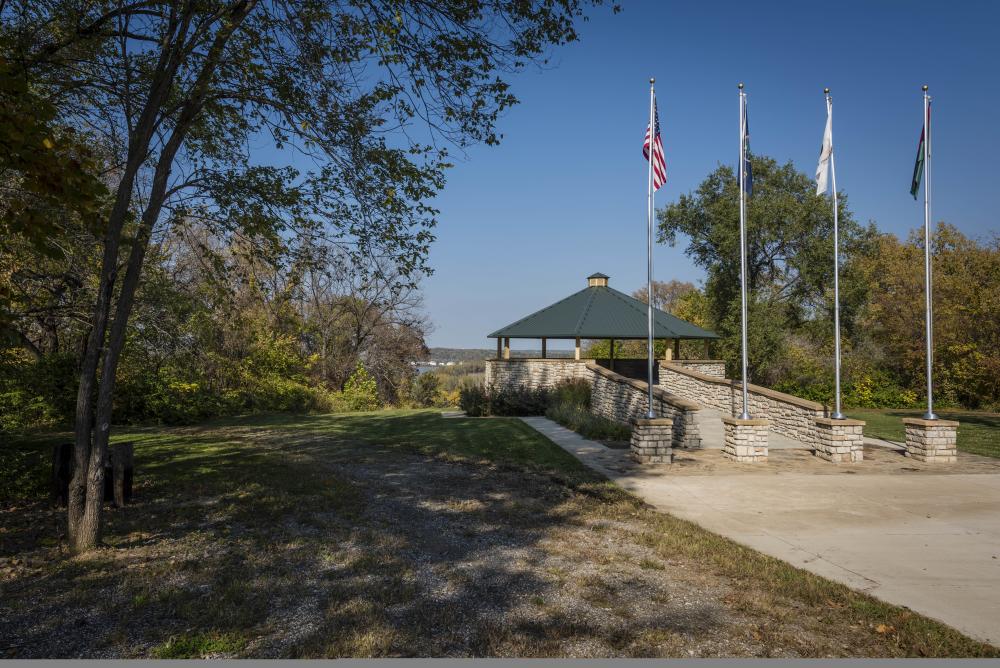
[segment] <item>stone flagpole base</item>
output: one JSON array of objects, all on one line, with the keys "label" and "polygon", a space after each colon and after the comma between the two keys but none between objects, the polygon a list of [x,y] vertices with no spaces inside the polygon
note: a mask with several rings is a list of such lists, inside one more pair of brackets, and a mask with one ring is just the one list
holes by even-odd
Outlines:
[{"label": "stone flagpole base", "polygon": [[863,461],[863,428],[866,422],[852,419],[835,419],[824,417],[814,417],[816,456],[831,462],[858,462]]},{"label": "stone flagpole base", "polygon": [[918,461],[930,463],[949,463],[957,461],[957,429],[960,422],[940,419],[930,420],[919,418],[904,418],[906,455]]},{"label": "stone flagpole base", "polygon": [[673,419],[669,418],[638,418],[633,420],[633,426],[631,438],[631,456],[635,461],[645,464],[672,464]]},{"label": "stone flagpole base", "polygon": [[747,419],[733,418],[724,416],[722,420],[725,428],[724,456],[737,462],[766,462],[768,457],[768,421],[764,419]]}]

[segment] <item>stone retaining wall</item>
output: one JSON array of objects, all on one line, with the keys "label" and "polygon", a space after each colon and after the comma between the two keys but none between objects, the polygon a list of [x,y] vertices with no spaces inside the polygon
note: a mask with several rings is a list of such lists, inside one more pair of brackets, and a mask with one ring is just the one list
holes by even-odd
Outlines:
[{"label": "stone retaining wall", "polygon": [[[517,358],[509,360],[486,360],[485,383],[487,388],[510,389],[521,387],[536,389],[550,389],[566,379],[581,378],[591,382],[591,411],[596,415],[630,426],[634,418],[645,418],[647,409],[647,383],[630,378],[604,368],[592,360],[540,359]],[[701,439],[694,419],[695,413],[700,407],[696,402],[675,395],[654,384],[654,411],[658,417],[672,418],[673,447],[701,448]]]},{"label": "stone retaining wall", "polygon": [[725,361],[721,360],[671,360],[669,363],[675,366],[680,366],[686,369],[718,378],[725,379]]},{"label": "stone retaining wall", "polygon": [[[815,443],[814,418],[826,416],[824,405],[766,388],[750,384],[748,388],[751,417],[768,419],[771,430],[810,445]],[[677,364],[660,362],[660,386],[672,394],[710,407],[732,416],[742,413],[742,390],[740,382],[701,373]]]},{"label": "stone retaining wall", "polygon": [[560,359],[519,358],[508,360],[486,360],[485,383],[486,388],[504,388],[513,389],[519,387],[538,389],[550,389],[566,379],[581,378],[590,380],[591,372],[587,371],[586,360]]},{"label": "stone retaining wall", "polygon": [[[597,415],[629,426],[634,419],[646,418],[648,405],[647,384],[642,381],[625,377],[602,367],[591,361],[586,365],[592,374],[591,411]],[[675,396],[659,387],[653,387],[653,409],[657,417],[672,418],[673,447],[694,449],[701,447],[701,440],[695,418],[699,405],[693,401]]]}]

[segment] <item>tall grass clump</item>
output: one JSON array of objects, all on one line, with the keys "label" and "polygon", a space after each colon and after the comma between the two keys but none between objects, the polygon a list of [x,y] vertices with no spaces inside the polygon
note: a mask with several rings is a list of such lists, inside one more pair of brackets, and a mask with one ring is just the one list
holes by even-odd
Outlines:
[{"label": "tall grass clump", "polygon": [[591,391],[590,383],[581,379],[565,380],[550,392],[550,401],[545,416],[587,438],[605,441],[628,441],[632,435],[629,427],[596,415],[590,411]]}]

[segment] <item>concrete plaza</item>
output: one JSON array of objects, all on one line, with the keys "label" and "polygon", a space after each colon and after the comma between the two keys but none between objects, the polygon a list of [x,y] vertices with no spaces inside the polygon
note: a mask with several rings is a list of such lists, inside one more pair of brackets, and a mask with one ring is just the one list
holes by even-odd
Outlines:
[{"label": "concrete plaza", "polygon": [[674,450],[674,465],[639,466],[630,461],[628,450],[612,449],[586,439],[543,417],[522,418],[579,459],[659,509],[799,567],[937,619],[977,639],[1000,645],[1000,460],[961,454],[956,464],[922,464],[889,448],[865,447],[865,461],[852,464],[835,464],[820,460],[804,449],[774,450],[766,463],[738,464],[724,459],[719,449]]}]

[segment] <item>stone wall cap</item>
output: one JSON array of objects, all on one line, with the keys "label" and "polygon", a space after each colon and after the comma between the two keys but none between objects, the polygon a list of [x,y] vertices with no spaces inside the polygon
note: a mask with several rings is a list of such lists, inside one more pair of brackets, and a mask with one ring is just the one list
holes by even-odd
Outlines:
[{"label": "stone wall cap", "polygon": [[813,419],[817,424],[821,424],[829,426],[837,425],[850,426],[865,426],[866,422],[861,420],[845,418],[840,419],[828,417],[814,417]]},{"label": "stone wall cap", "polygon": [[660,418],[634,418],[632,422],[637,426],[672,426],[673,420],[670,418],[658,417]]},{"label": "stone wall cap", "polygon": [[722,420],[725,424],[729,424],[745,426],[766,426],[770,423],[767,419],[761,418],[753,418],[749,419],[735,418],[727,416],[722,416]]},{"label": "stone wall cap", "polygon": [[957,421],[939,419],[931,420],[921,418],[903,418],[902,422],[905,425],[928,426],[951,427],[957,427],[961,424]]}]

